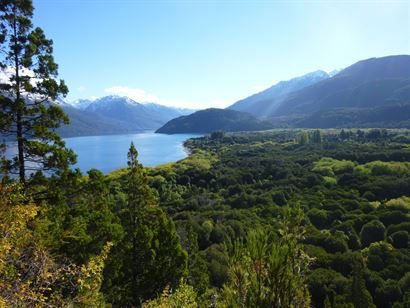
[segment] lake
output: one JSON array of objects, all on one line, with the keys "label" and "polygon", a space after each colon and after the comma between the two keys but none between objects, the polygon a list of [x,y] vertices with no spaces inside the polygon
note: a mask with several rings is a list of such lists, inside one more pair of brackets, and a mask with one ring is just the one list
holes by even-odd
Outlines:
[{"label": "lake", "polygon": [[[145,133],[119,135],[91,136],[65,138],[66,147],[71,148],[77,155],[77,164],[73,167],[80,168],[81,172],[85,172],[92,168],[96,168],[105,173],[113,171],[127,166],[127,153],[131,142],[133,142],[138,152],[138,160],[145,166],[155,166],[166,163],[180,160],[186,157],[187,153],[183,146],[183,142],[188,139],[202,136],[197,134],[177,134],[173,135],[157,134],[151,132]],[[15,153],[16,149],[11,148],[10,151]]]}]

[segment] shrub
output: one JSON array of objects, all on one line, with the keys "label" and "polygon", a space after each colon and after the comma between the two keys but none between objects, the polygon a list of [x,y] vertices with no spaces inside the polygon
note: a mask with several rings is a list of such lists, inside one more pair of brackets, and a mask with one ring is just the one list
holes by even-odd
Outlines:
[{"label": "shrub", "polygon": [[374,220],[364,225],[361,230],[360,235],[361,242],[363,247],[366,247],[375,242],[382,241],[385,239],[385,226],[381,222],[377,220]]}]

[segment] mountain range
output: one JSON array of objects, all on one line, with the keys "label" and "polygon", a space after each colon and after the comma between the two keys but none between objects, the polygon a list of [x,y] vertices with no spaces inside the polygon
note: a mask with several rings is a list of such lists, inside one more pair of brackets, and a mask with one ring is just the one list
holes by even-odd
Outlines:
[{"label": "mountain range", "polygon": [[290,93],[302,89],[325,79],[330,78],[330,75],[324,71],[320,70],[306,74],[303,76],[297,77],[287,81],[282,81],[259,93],[252,95],[233,104],[226,108],[233,110],[248,112],[258,117],[266,117],[275,112],[282,102],[286,100]]},{"label": "mountain range", "polygon": [[73,102],[58,100],[54,103],[60,105],[70,118],[70,124],[61,126],[57,131],[64,137],[133,133],[155,130],[160,133],[207,133],[216,130],[234,131],[261,130],[280,127],[297,128],[362,127],[410,127],[410,54],[362,60],[342,70],[337,70],[329,73],[319,70],[286,81],[282,81],[265,90],[238,101],[225,109],[212,108],[198,111],[165,106],[153,103],[140,103],[126,97],[114,96],[107,96],[94,100],[81,99]]},{"label": "mountain range", "polygon": [[131,133],[154,130],[159,128],[171,119],[194,112],[194,110],[169,107],[153,103],[141,104],[127,97],[113,96],[106,96],[95,100],[89,100],[83,99],[68,103],[64,101],[60,100],[56,103],[61,106],[70,119],[70,124],[61,126],[58,130],[63,137],[68,137],[90,135],[99,135]]},{"label": "mountain range", "polygon": [[[269,122],[269,128],[282,127],[302,127],[317,128],[340,127],[410,127],[410,55],[399,55],[379,58],[372,58],[360,61],[344,69],[329,74],[323,71],[316,71],[287,81],[283,81],[265,90],[237,102],[226,108],[232,112],[227,114],[221,109],[208,113],[201,111],[200,115],[208,117],[201,119],[201,123],[208,123],[208,129],[201,127],[203,131],[211,132],[213,130],[224,129],[228,131],[236,130],[235,119],[243,119],[244,115],[238,116],[234,112],[245,112],[264,121],[263,128]],[[193,127],[197,121],[198,112],[187,116],[174,119],[160,128],[156,132],[168,133],[189,132],[186,127]],[[228,125],[220,126],[215,125],[220,117],[219,113],[223,114]],[[254,130],[255,119],[251,119],[249,127],[241,124],[242,130]]]}]

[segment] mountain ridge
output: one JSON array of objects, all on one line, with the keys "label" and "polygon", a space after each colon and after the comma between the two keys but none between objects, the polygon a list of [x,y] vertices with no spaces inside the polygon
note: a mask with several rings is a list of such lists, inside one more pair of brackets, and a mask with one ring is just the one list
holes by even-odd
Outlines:
[{"label": "mountain ridge", "polygon": [[263,117],[268,112],[274,112],[279,105],[283,102],[290,93],[307,87],[325,79],[330,78],[329,74],[322,70],[318,70],[285,81],[281,81],[270,87],[269,88],[238,101],[226,108],[229,109],[248,112],[258,117]]},{"label": "mountain ridge", "polygon": [[194,112],[194,110],[173,107],[169,107],[154,103],[147,103],[143,104],[135,101],[130,98],[122,96],[111,95],[92,100],[82,99],[72,102],[59,101],[58,103],[69,116],[71,125],[62,125],[57,131],[64,137],[130,133],[136,133],[146,131],[154,131],[170,120],[174,118]]},{"label": "mountain ridge", "polygon": [[[327,127],[410,127],[410,55],[399,55],[361,60],[338,72],[332,77],[323,75],[321,80],[303,86],[298,90],[294,91],[294,87],[289,87],[285,95],[272,95],[268,90],[279,90],[280,86],[299,79],[293,79],[279,83],[266,90],[240,101],[224,109],[244,113],[244,112],[232,109],[249,109],[248,118],[252,125],[248,126],[242,121],[246,117],[224,113],[219,109],[207,114],[202,113],[201,122],[206,123],[212,123],[212,129],[231,131],[238,124],[234,123],[239,117],[243,130],[259,130],[263,127],[271,128],[280,127],[309,127],[314,128]],[[183,118],[179,118],[167,123],[156,132],[174,133],[182,131],[186,133],[196,132],[197,112]],[[271,95],[270,100],[259,99],[264,95]],[[262,126],[254,125],[258,121],[265,120]],[[225,122],[220,122],[219,118],[224,118]],[[251,114],[255,118],[249,118]]]},{"label": "mountain ridge", "polygon": [[185,133],[209,133],[218,130],[230,131],[231,132],[237,131],[260,130],[269,129],[269,124],[259,120],[251,114],[234,110],[213,108],[196,111],[195,113],[177,118],[170,121],[156,131],[156,133],[174,134]]}]

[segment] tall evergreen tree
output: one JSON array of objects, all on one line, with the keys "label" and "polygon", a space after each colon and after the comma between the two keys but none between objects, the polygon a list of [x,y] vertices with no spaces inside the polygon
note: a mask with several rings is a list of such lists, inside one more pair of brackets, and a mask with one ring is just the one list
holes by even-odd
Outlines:
[{"label": "tall evergreen tree", "polygon": [[67,169],[69,163],[75,163],[75,156],[73,152],[66,149],[64,143],[54,129],[59,127],[61,122],[68,123],[68,118],[60,107],[50,103],[55,100],[61,95],[66,95],[68,90],[63,80],[57,81],[58,67],[53,58],[53,42],[47,38],[41,28],[34,28],[32,23],[33,7],[31,0],[0,0],[0,47],[2,52],[0,58],[0,67],[7,77],[5,82],[0,84],[0,134],[13,137],[17,142],[17,154],[3,165],[3,169],[7,172],[18,174],[21,183],[26,184],[26,177],[28,172],[47,170],[55,171]]},{"label": "tall evergreen tree", "polygon": [[129,169],[126,181],[127,202],[123,206],[120,214],[126,235],[122,241],[115,247],[107,266],[105,283],[103,287],[109,301],[116,305],[125,306],[138,306],[143,301],[156,297],[166,286],[175,287],[179,284],[181,278],[187,276],[187,253],[182,247],[172,219],[168,219],[163,211],[158,207],[156,199],[148,183],[147,176],[143,167],[138,161],[138,152],[132,142],[128,154],[128,163]]}]

